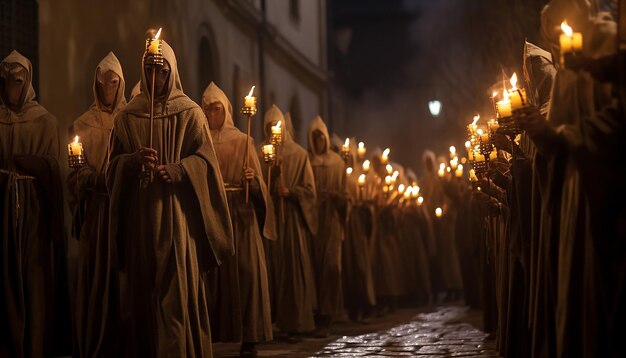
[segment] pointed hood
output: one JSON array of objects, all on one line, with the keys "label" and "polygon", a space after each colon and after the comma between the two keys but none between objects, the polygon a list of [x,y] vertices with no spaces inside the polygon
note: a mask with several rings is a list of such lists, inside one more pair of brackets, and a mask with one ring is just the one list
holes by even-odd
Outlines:
[{"label": "pointed hood", "polygon": [[104,74],[109,71],[111,71],[119,76],[120,80],[116,96],[115,102],[113,105],[111,113],[114,113],[121,108],[126,105],[125,90],[125,81],[121,64],[113,52],[109,52],[100,62],[95,70],[93,86],[94,104],[92,105],[101,111],[104,109],[104,105],[100,101],[97,88],[98,80],[98,73]]},{"label": "pointed hood", "polygon": [[523,66],[526,85],[529,91],[529,98],[531,103],[545,112],[545,108],[549,101],[553,80],[556,73],[556,69],[553,63],[551,54],[530,42],[526,42],[524,49],[524,62]]},{"label": "pointed hood", "polygon": [[[199,106],[186,96],[183,92],[178,69],[176,57],[172,48],[164,41],[162,41],[162,49],[164,60],[169,63],[171,70],[168,80],[167,92],[163,98],[159,99],[155,99],[154,108],[154,118],[160,118],[176,114]],[[142,117],[149,117],[149,93],[147,75],[144,64],[144,60],[142,57],[141,76],[141,92],[131,100],[123,111]]]},{"label": "pointed hood", "polygon": [[[343,159],[336,153],[330,149],[330,136],[326,125],[320,116],[316,116],[309,125],[308,132],[308,138],[309,154],[312,166],[326,165],[327,166],[335,164],[338,165],[343,165]],[[325,138],[325,149],[324,153],[319,154],[315,152],[314,148],[313,135],[315,131],[320,131]]]},{"label": "pointed hood", "polygon": [[[32,76],[33,70],[31,62],[17,51],[13,50],[0,64],[0,71],[7,64],[18,64],[25,68],[27,73],[26,80],[20,99],[20,103],[18,113],[21,115],[19,120],[24,121],[34,119],[48,112],[34,100],[36,96],[32,83]],[[2,99],[0,98],[1,109],[0,110],[0,118],[5,117],[2,112],[7,112],[10,110],[4,104]]]},{"label": "pointed hood", "polygon": [[221,103],[225,111],[225,119],[221,129],[210,130],[214,144],[229,140],[234,135],[242,133],[235,127],[233,119],[233,109],[231,103],[223,91],[213,82],[211,82],[204,91],[202,98],[203,105],[208,105],[217,102]]},{"label": "pointed hood", "polygon": [[138,81],[132,88],[129,100],[131,100],[139,94],[141,93],[141,81]]}]

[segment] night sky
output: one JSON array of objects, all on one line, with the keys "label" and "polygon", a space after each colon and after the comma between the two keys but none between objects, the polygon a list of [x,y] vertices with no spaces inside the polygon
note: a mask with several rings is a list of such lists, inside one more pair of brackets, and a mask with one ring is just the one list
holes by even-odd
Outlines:
[{"label": "night sky", "polygon": [[[492,115],[489,87],[502,80],[503,73],[510,77],[515,70],[522,80],[522,52],[525,38],[543,47],[539,30],[540,12],[546,0],[405,0],[334,0],[329,2],[331,35],[329,44],[331,77],[333,82],[331,107],[333,130],[341,136],[355,135],[370,148],[391,146],[393,160],[421,172],[421,153],[428,148],[439,154],[445,152],[450,145],[463,146],[466,126],[477,112],[486,118]],[[428,111],[428,100],[439,99],[443,104],[442,114],[434,119]]]}]

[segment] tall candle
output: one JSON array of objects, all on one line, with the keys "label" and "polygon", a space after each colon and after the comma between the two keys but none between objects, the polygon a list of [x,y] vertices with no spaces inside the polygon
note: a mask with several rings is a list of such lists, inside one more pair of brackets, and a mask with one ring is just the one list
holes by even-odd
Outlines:
[{"label": "tall candle", "polygon": [[369,160],[365,160],[363,163],[363,169],[365,173],[368,173],[370,169],[370,162]]},{"label": "tall candle", "polygon": [[357,152],[360,159],[361,157],[361,159],[365,156],[366,150],[366,149],[363,142],[359,142]]},{"label": "tall candle", "polygon": [[512,116],[512,112],[511,103],[508,99],[497,102],[496,105],[497,113],[499,118],[504,118]]},{"label": "tall candle", "polygon": [[80,137],[76,136],[74,142],[68,144],[68,152],[70,156],[77,156],[82,155],[83,150],[82,143],[78,142],[79,138]]},{"label": "tall candle", "polygon": [[252,96],[255,86],[252,86],[252,87],[249,93],[244,99],[244,107],[247,108],[256,108],[256,97]]},{"label": "tall candle", "polygon": [[571,52],[578,52],[582,51],[583,45],[583,41],[582,34],[578,32],[574,33],[572,28],[568,25],[566,20],[564,20],[561,26],[564,33],[560,35],[559,39],[561,52],[563,54]]},{"label": "tall candle", "polygon": [[273,155],[274,153],[274,146],[271,144],[267,144],[269,145],[265,145],[262,147],[262,151],[264,155]]}]

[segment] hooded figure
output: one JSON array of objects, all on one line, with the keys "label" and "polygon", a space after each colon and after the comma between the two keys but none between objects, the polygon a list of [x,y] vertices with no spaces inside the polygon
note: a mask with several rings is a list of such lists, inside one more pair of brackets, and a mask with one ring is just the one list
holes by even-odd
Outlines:
[{"label": "hooded figure", "polygon": [[[154,123],[154,148],[147,148],[150,133],[149,104],[150,85],[148,81],[149,65],[142,65],[141,83],[143,90],[116,115],[111,147],[110,163],[107,172],[107,184],[111,197],[110,234],[117,249],[117,262],[128,276],[128,290],[121,293],[122,303],[130,306],[129,321],[123,323],[130,328],[125,346],[130,356],[185,356],[206,357],[212,355],[207,300],[203,277],[207,271],[217,266],[234,254],[233,234],[226,196],[217,158],[202,109],[181,91],[175,54],[169,45],[163,41],[162,46],[165,64],[157,70],[155,85]],[[155,172],[152,182],[142,173],[142,165]]]},{"label": "hooded figure", "polygon": [[[273,105],[264,116],[264,127],[267,137],[270,127],[281,121],[283,141],[278,151],[278,165],[271,168],[272,193],[274,199],[278,232],[278,242],[269,243],[268,257],[269,265],[273,266],[272,275],[275,284],[276,316],[277,325],[282,331],[290,334],[290,340],[297,341],[299,333],[314,329],[313,312],[316,306],[316,295],[311,253],[308,239],[317,232],[316,194],[315,181],[307,151],[293,141],[290,128],[291,123],[285,119],[277,105]],[[266,164],[263,173],[267,172]],[[265,144],[269,144],[268,136]]]},{"label": "hooded figure", "polygon": [[[607,345],[599,342],[607,336],[606,327],[601,323],[606,315],[598,305],[599,299],[594,298],[596,294],[601,296],[606,294],[598,291],[595,264],[597,259],[588,221],[590,209],[588,196],[584,195],[581,168],[590,160],[577,157],[575,148],[579,148],[585,139],[580,129],[596,117],[600,110],[611,105],[613,99],[610,92],[611,88],[594,80],[586,71],[576,72],[559,68],[555,76],[545,129],[533,131],[531,138],[546,161],[546,178],[541,181],[542,215],[538,262],[541,266],[537,270],[538,285],[534,295],[540,299],[535,302],[536,328],[544,330],[545,334],[534,334],[533,354],[564,356],[606,356],[600,349],[607,349]],[[607,55],[615,50],[615,23],[602,14],[598,14],[589,1],[579,0],[573,1],[553,0],[543,9],[541,22],[543,33],[550,44],[553,54],[558,54],[558,27],[563,18],[567,18],[572,27],[583,34],[584,42],[583,52],[587,58],[596,58]],[[541,327],[541,315],[549,315],[551,308],[555,313],[555,329],[549,326]],[[556,287],[556,291],[551,297],[541,298],[542,287]],[[546,303],[548,310],[541,310]],[[551,299],[556,305],[550,304]]]},{"label": "hooded figure", "polygon": [[119,110],[127,104],[124,96],[125,84],[122,68],[116,56],[111,51],[98,65],[95,71],[93,86],[94,101],[89,110],[74,121],[71,132],[80,138],[87,164],[71,172],[68,178],[68,187],[72,196],[71,209],[74,214],[74,235],[78,240],[78,272],[75,311],[75,356],[88,357],[103,355],[116,355],[114,351],[104,351],[117,347],[115,331],[119,324],[118,281],[112,269],[111,247],[108,234],[109,200],[105,182],[105,168],[108,160],[110,137],[113,127],[113,119]]},{"label": "hooded figure", "polygon": [[[242,351],[253,351],[252,343],[272,340],[272,328],[266,260],[262,237],[275,241],[275,223],[273,206],[262,175],[260,162],[255,152],[253,140],[251,138],[248,148],[250,175],[254,177],[250,182],[250,202],[246,206],[243,180],[245,180],[243,171],[247,136],[234,126],[232,115],[232,105],[222,90],[212,82],[203,93],[202,104],[207,118],[213,117],[213,112],[218,111],[218,118],[215,129],[211,118],[209,124],[214,145],[226,190],[235,239],[235,256],[227,261],[215,271],[213,284],[215,300],[212,304],[211,319],[214,341],[231,342],[243,341],[249,347],[242,347]],[[223,120],[220,127],[219,119]]]},{"label": "hooded figure", "polygon": [[[371,259],[369,251],[369,247],[374,230],[373,224],[374,210],[372,203],[368,202],[366,196],[367,175],[364,171],[362,164],[357,158],[355,139],[351,137],[350,142],[351,166],[354,171],[346,177],[347,194],[351,203],[346,226],[346,233],[342,249],[342,272],[344,305],[351,320],[355,322],[361,320],[370,310],[376,304]],[[366,183],[361,190],[359,186],[358,178],[365,173]]]},{"label": "hooded figure", "polygon": [[313,253],[317,284],[318,304],[318,327],[322,336],[327,336],[330,324],[333,318],[341,314],[343,310],[343,301],[341,277],[341,249],[344,236],[346,217],[347,212],[345,166],[343,159],[336,153],[330,150],[330,137],[326,126],[321,117],[317,116],[310,123],[308,131],[309,153],[315,181],[317,197],[318,230],[312,241]]},{"label": "hooded figure", "polygon": [[0,321],[0,356],[10,356],[15,357],[65,355],[69,354],[71,326],[62,324],[62,319],[69,319],[69,306],[63,308],[62,304],[66,304],[66,274],[64,268],[63,209],[62,187],[58,163],[59,141],[56,119],[34,100],[35,94],[32,84],[33,69],[30,61],[14,50],[0,64],[0,182],[2,186],[0,210],[3,222],[0,233],[2,248],[0,259],[1,266]]}]

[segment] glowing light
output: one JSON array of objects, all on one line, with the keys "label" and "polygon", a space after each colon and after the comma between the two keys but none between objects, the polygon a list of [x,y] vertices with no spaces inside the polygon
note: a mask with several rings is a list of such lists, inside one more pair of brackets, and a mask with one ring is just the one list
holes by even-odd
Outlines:
[{"label": "glowing light", "polygon": [[155,39],[159,39],[162,29],[163,28],[159,28],[159,29],[155,37]]},{"label": "glowing light", "polygon": [[573,34],[573,30],[568,24],[566,20],[564,20],[561,25],[561,28],[564,33],[568,36],[572,36]]},{"label": "glowing light", "polygon": [[353,171],[352,167],[348,167],[346,170],[346,173],[349,175],[351,175]]},{"label": "glowing light", "polygon": [[439,208],[436,208],[435,213],[437,218],[443,217],[442,216],[443,212],[441,208],[437,207]]}]

